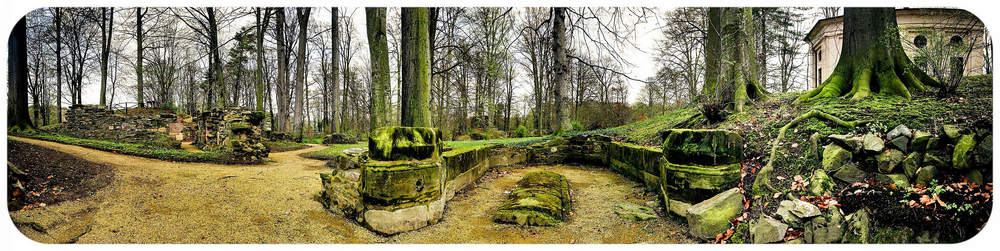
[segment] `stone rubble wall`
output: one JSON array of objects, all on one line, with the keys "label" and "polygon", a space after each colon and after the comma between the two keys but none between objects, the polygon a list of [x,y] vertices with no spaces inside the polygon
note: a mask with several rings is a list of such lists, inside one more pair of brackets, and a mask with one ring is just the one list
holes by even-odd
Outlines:
[{"label": "stone rubble wall", "polygon": [[235,157],[239,157],[256,160],[262,160],[267,158],[270,151],[262,143],[261,123],[265,117],[262,112],[253,111],[240,107],[231,107],[224,109],[216,108],[202,113],[194,122],[199,126],[195,134],[194,144],[204,151],[224,151],[234,153]]},{"label": "stone rubble wall", "polygon": [[111,110],[99,105],[73,105],[66,113],[66,122],[55,128],[56,132],[79,138],[110,140],[120,140],[128,142],[147,142],[158,139],[167,135],[170,123],[177,122],[177,116],[172,114],[148,115],[136,115],[116,114]]}]

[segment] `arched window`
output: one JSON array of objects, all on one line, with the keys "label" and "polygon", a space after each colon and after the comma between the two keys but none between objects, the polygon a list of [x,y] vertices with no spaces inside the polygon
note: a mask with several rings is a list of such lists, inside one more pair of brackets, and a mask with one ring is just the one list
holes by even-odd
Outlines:
[{"label": "arched window", "polygon": [[955,46],[956,45],[960,45],[962,42],[962,37],[958,35],[954,35],[956,36],[952,36],[950,39],[949,45]]},{"label": "arched window", "polygon": [[924,48],[927,44],[927,38],[923,35],[919,35],[915,37],[913,41],[914,45],[918,48]]}]

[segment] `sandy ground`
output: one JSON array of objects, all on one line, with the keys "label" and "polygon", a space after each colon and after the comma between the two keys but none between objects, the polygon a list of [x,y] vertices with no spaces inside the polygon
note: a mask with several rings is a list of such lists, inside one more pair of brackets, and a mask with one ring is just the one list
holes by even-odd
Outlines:
[{"label": "sandy ground", "polygon": [[[18,140],[62,151],[94,162],[105,163],[115,168],[116,178],[109,186],[90,197],[43,208],[9,213],[19,231],[30,239],[45,243],[382,243],[691,243],[682,225],[662,219],[636,223],[622,219],[611,212],[611,204],[627,200],[641,204],[656,197],[651,194],[642,194],[642,186],[606,169],[575,166],[514,166],[498,168],[449,202],[443,219],[437,224],[421,229],[392,236],[381,236],[323,208],[314,198],[321,188],[318,173],[330,171],[323,161],[300,158],[298,154],[323,149],[325,146],[313,146],[307,149],[271,154],[272,162],[263,165],[239,166],[193,163],[176,163],[122,155],[44,141],[12,137]],[[493,223],[488,218],[506,198],[503,191],[510,189],[525,173],[541,169],[549,169],[567,176],[575,193],[574,215],[561,227],[528,227]],[[44,227],[44,232],[34,229],[32,225]]]}]

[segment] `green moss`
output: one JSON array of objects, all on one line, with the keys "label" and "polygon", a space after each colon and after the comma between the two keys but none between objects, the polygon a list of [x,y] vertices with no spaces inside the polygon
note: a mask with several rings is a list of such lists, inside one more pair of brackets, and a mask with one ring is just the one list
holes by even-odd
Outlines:
[{"label": "green moss", "polygon": [[673,129],[664,133],[666,138],[663,144],[663,149],[664,157],[676,163],[692,163],[706,165],[713,165],[737,163],[742,160],[743,146],[743,138],[737,134],[733,132],[725,130],[699,130]]},{"label": "green moss", "polygon": [[387,207],[382,209],[390,210],[396,208],[403,208],[413,204],[425,203],[439,199],[443,188],[442,172],[440,164],[436,162],[392,161],[370,161],[364,165],[361,175],[361,193],[364,201],[369,205]]},{"label": "green moss", "polygon": [[526,174],[517,184],[517,188],[512,192],[507,200],[492,217],[493,221],[529,225],[560,225],[566,213],[571,211],[571,202],[568,183],[565,177],[550,171],[536,171]]},{"label": "green moss", "polygon": [[335,160],[339,156],[343,156],[343,150],[354,148],[363,148],[369,145],[366,143],[359,143],[355,144],[336,144],[332,145],[328,148],[316,151],[300,154],[301,157],[323,160]]},{"label": "green moss", "polygon": [[664,158],[662,161],[662,184],[670,195],[672,199],[676,199],[691,203],[697,203],[709,198],[719,193],[734,187],[739,183],[741,167],[739,163],[715,166],[709,166],[694,164],[685,165],[679,164],[674,164]]},{"label": "green moss", "polygon": [[389,161],[390,160],[419,160],[438,157],[440,149],[442,147],[438,130],[434,128],[416,127],[382,127],[371,132],[369,140],[369,151],[372,159]]}]

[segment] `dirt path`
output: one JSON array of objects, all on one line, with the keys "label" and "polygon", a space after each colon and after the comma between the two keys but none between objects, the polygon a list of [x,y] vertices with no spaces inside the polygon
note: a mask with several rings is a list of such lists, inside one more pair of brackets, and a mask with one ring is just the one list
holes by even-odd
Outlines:
[{"label": "dirt path", "polygon": [[202,152],[202,150],[198,149],[198,147],[193,145],[191,142],[183,142],[181,145],[181,149],[186,151],[193,152]]},{"label": "dirt path", "polygon": [[[323,161],[300,158],[297,154],[324,149],[321,145],[305,149],[271,154],[272,162],[263,165],[237,166],[195,163],[176,163],[116,154],[51,142],[12,137],[17,140],[43,146],[115,168],[115,180],[107,187],[88,198],[32,210],[9,213],[19,230],[31,239],[45,243],[75,242],[80,243],[567,243],[572,240],[577,243],[687,243],[679,225],[662,219],[635,224],[617,217],[610,210],[610,205],[627,199],[641,204],[654,196],[640,195],[642,187],[606,169],[565,166],[504,167],[496,171],[507,174],[494,179],[495,173],[479,182],[479,186],[468,190],[451,201],[441,222],[426,228],[389,237],[381,236],[323,208],[314,198],[321,188],[318,173],[330,171]],[[579,199],[574,209],[577,216],[563,227],[523,227],[489,222],[489,216],[506,198],[502,191],[511,188],[525,172],[549,167],[567,176]],[[33,229],[32,223],[45,228],[46,233]]]}]

